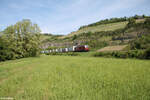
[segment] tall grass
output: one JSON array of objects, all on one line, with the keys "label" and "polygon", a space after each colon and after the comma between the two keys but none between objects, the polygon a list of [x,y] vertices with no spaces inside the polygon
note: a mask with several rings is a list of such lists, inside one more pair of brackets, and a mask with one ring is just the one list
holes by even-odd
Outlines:
[{"label": "tall grass", "polygon": [[86,57],[82,57],[60,56],[42,56],[38,58],[28,58],[0,63],[0,97],[12,97],[16,100],[150,100],[150,61],[146,60],[125,59],[102,58]]}]

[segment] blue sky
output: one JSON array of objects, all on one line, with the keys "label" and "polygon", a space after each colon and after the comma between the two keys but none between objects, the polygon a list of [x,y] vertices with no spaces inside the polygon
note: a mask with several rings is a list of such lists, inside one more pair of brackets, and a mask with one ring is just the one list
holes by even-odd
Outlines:
[{"label": "blue sky", "polygon": [[64,34],[68,34],[73,31],[76,31],[80,26],[92,23],[103,19],[115,17],[132,16],[136,14],[143,15],[141,14],[150,15],[150,0],[0,0],[0,32],[8,26],[14,24],[18,21],[20,21],[23,19],[29,19],[33,22],[38,24],[40,28],[43,33]]}]

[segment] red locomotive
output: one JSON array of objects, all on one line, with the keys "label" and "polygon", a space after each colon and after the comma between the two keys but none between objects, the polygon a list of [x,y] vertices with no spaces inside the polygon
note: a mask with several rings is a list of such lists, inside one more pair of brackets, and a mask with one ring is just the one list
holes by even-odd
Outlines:
[{"label": "red locomotive", "polygon": [[88,45],[80,45],[76,46],[74,51],[77,52],[88,52],[89,50],[89,49]]}]

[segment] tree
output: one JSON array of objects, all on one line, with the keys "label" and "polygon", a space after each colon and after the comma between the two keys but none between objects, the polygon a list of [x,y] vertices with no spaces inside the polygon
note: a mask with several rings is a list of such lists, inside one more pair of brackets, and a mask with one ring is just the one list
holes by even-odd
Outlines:
[{"label": "tree", "polygon": [[146,49],[143,55],[145,59],[150,59],[150,47]]},{"label": "tree", "polygon": [[143,14],[142,17],[145,18],[147,17]]},{"label": "tree", "polygon": [[135,15],[134,18],[135,19],[139,19],[141,17],[139,15]]},{"label": "tree", "polygon": [[77,39],[77,35],[74,35],[72,39],[73,40]]},{"label": "tree", "polygon": [[136,20],[134,18],[130,18],[128,23],[127,26],[129,28],[135,25],[136,24]]},{"label": "tree", "polygon": [[144,23],[148,25],[150,25],[150,18],[146,18],[145,22]]},{"label": "tree", "polygon": [[[14,25],[12,25],[8,27],[4,30],[3,35],[1,37],[0,44],[2,45],[1,48],[3,48],[3,52],[11,52],[11,60],[12,59],[27,57],[32,56],[38,56],[40,52],[40,30],[37,24],[33,24],[30,20],[23,20],[18,22]],[[10,56],[10,54],[6,53],[8,54],[5,54],[5,56]],[[4,58],[8,59],[6,57]],[[2,55],[1,53],[0,56]],[[8,50],[10,51],[7,51]],[[4,53],[3,54],[4,56]]]}]

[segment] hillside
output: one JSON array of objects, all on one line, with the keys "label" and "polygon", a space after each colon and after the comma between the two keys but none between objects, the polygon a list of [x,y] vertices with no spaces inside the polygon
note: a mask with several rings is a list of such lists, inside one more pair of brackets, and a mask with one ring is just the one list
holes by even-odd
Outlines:
[{"label": "hillside", "polygon": [[146,19],[149,19],[149,16],[145,17],[141,16],[137,17],[133,16],[135,17],[123,18],[115,18],[103,20],[95,23],[80,27],[78,31],[72,32],[72,33],[65,36],[55,36],[55,35],[45,39],[43,43],[45,46],[46,47],[67,47],[73,45],[79,44],[83,45],[86,44],[90,46],[93,50],[102,48],[106,46],[126,45],[130,44],[129,43],[137,38],[139,38],[143,35],[148,34],[150,33],[150,28],[144,23],[146,23]]},{"label": "hillside", "polygon": [[[108,31],[114,31],[115,30],[124,28],[128,23],[128,21],[123,21],[121,22],[117,22],[105,24],[96,25],[92,26],[86,26],[80,29],[65,36],[62,38],[68,37],[72,37],[70,36],[81,34],[82,33],[93,32]],[[141,19],[136,19],[136,23],[139,23],[144,22],[145,19],[143,18]]]},{"label": "hillside", "polygon": [[107,31],[112,31],[117,29],[124,28],[128,22],[126,21],[124,22],[120,22],[108,24],[93,26],[91,26],[80,29],[75,32],[73,32],[70,34],[64,37],[67,37],[80,34],[82,33],[93,32]]}]

